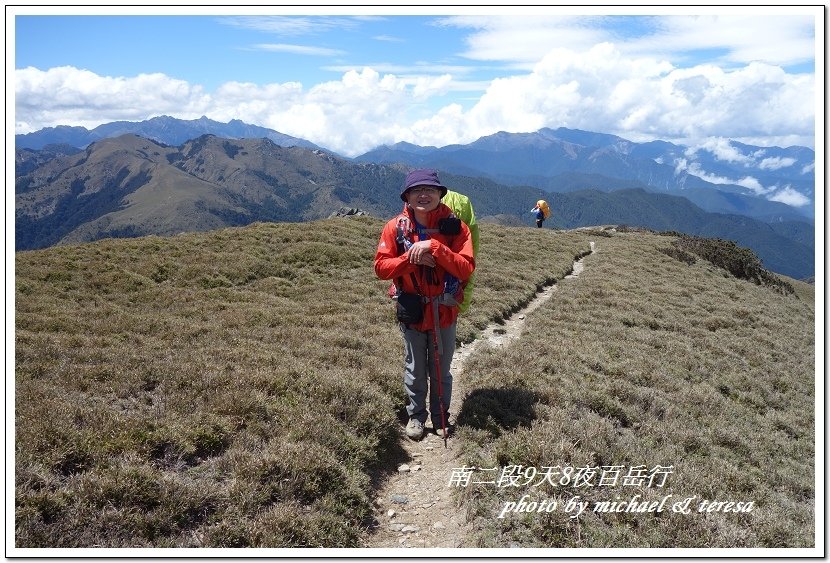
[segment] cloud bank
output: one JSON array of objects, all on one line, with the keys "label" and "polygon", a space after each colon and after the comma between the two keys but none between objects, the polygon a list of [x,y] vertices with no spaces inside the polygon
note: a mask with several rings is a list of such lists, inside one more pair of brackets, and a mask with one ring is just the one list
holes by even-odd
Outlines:
[{"label": "cloud bank", "polygon": [[142,120],[163,114],[189,120],[205,116],[220,121],[238,119],[312,141],[346,156],[358,155],[378,145],[402,141],[435,146],[469,142],[498,131],[526,132],[545,127],[567,127],[613,133],[634,141],[660,139],[694,145],[708,143],[709,139],[726,137],[751,144],[813,146],[816,86],[813,74],[788,74],[775,65],[753,62],[730,71],[710,64],[681,68],[651,57],[630,58],[611,43],[600,43],[583,52],[555,47],[529,70],[493,80],[467,110],[457,103],[432,109],[432,101],[451,91],[468,88],[451,74],[435,75],[382,74],[371,67],[346,71],[339,80],[320,83],[308,89],[295,82],[260,85],[228,81],[213,92],[163,74],[142,74],[130,77],[110,77],[69,66],[41,70],[33,67],[15,70],[15,133],[24,133],[65,123],[89,128],[114,120]]}]

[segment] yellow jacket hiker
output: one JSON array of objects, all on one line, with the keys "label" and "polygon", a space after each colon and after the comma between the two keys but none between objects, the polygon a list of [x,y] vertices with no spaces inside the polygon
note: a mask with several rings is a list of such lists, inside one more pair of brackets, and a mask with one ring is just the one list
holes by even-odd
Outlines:
[{"label": "yellow jacket hiker", "polygon": [[538,200],[535,207],[531,209],[531,213],[535,213],[536,224],[538,228],[542,228],[544,220],[550,217],[551,211],[548,203],[544,200]]}]

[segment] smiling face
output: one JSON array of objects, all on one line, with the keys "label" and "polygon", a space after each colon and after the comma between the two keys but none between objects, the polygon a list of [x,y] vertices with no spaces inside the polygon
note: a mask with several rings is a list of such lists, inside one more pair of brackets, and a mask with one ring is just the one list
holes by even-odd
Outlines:
[{"label": "smiling face", "polygon": [[407,203],[416,213],[429,213],[438,207],[441,197],[441,189],[431,186],[416,186],[406,191],[404,195]]}]

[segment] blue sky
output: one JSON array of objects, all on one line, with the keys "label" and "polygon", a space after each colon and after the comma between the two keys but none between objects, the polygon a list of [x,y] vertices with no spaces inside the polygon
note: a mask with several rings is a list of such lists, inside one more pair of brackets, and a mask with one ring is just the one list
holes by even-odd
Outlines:
[{"label": "blue sky", "polygon": [[823,43],[822,8],[744,7],[627,8],[481,7],[412,8],[409,13],[398,7],[295,7],[293,16],[284,8],[156,8],[106,8],[14,7],[13,30],[7,37],[7,89],[13,84],[14,132],[24,133],[58,125],[94,126],[116,120],[139,121],[163,114],[193,120],[203,115],[221,122],[238,119],[312,141],[346,156],[354,156],[379,145],[402,141],[435,146],[468,142],[499,131],[523,132],[561,126],[616,134],[634,141],[660,139],[692,145],[718,145],[712,139],[730,138],[754,145],[814,145],[823,89],[823,54],[816,52],[817,37]]},{"label": "blue sky", "polygon": [[[43,70],[61,66],[72,66],[104,76],[135,76],[142,73],[160,73],[214,90],[224,83],[234,81],[264,85],[272,83],[298,82],[307,88],[320,83],[339,80],[347,70],[370,67],[384,73],[405,74],[439,74],[453,72],[466,82],[491,80],[499,75],[501,68],[464,59],[464,35],[454,28],[439,24],[435,16],[359,17],[330,16],[308,17],[227,16],[42,16],[20,17],[17,23],[15,68],[35,67]],[[463,102],[463,96],[454,98]]]}]

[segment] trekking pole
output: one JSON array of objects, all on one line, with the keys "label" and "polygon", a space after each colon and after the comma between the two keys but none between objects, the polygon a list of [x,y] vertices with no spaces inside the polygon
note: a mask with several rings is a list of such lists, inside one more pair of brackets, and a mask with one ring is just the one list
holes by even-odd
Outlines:
[{"label": "trekking pole", "polygon": [[437,299],[432,298],[433,322],[433,342],[435,365],[435,369],[437,381],[437,391],[439,407],[441,412],[441,418],[443,437],[445,448],[447,448],[447,442],[448,436],[444,405],[443,404],[441,374],[441,365],[440,360],[443,353],[442,344],[442,339],[440,338],[439,305]]}]

